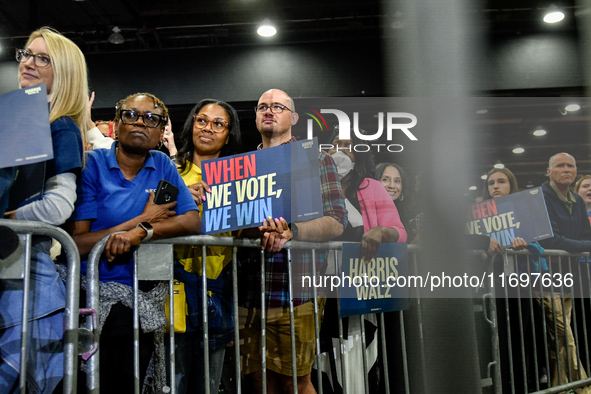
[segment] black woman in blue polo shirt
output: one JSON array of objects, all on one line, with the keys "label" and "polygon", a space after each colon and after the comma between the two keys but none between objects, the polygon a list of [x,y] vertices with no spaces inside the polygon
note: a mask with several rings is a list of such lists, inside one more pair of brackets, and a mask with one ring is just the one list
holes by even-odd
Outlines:
[{"label": "black woman in blue polo shirt", "polygon": [[[99,326],[101,333],[100,364],[101,392],[133,393],[134,383],[133,358],[132,290],[131,286],[133,277],[132,248],[143,241],[200,233],[201,225],[196,204],[171,160],[163,153],[153,150],[161,143],[169,112],[162,101],[148,93],[137,93],[122,100],[117,104],[115,122],[118,141],[109,149],[100,149],[89,152],[86,168],[83,174],[75,210],[68,227],[81,253],[81,274],[86,274],[86,257],[96,243],[106,236],[111,235],[105,247],[105,257],[99,264],[100,294]],[[161,351],[155,359],[162,361],[164,353],[162,343],[166,319],[163,306],[167,292],[164,283],[140,282],[140,324],[142,329],[140,336],[140,372],[142,381],[154,349]],[[154,191],[163,178],[178,188],[177,201],[160,205],[154,204]],[[156,392],[161,392],[164,368],[162,362],[155,365]],[[85,289],[85,277],[80,283]]]}]

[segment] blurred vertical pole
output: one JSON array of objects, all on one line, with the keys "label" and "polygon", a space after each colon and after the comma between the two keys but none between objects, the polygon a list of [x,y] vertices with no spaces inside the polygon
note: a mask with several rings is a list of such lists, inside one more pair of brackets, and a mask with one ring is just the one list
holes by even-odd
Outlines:
[{"label": "blurred vertical pole", "polygon": [[[421,191],[418,202],[425,214],[425,233],[421,235],[422,252],[418,257],[418,274],[424,276],[444,273],[450,276],[470,274],[473,263],[460,251],[468,249],[464,235],[468,202],[464,196],[464,186],[471,180],[473,164],[470,151],[478,142],[478,133],[469,126],[470,117],[474,114],[458,98],[470,96],[474,90],[480,60],[479,51],[485,41],[481,33],[473,31],[482,13],[482,6],[478,0],[401,0],[388,3],[384,13],[388,19],[385,23],[386,76],[390,96],[411,97],[424,97],[421,107],[429,110],[417,116],[421,134],[417,135],[419,151],[415,165],[420,168],[421,184],[426,190]],[[427,289],[421,291],[421,306],[427,376],[420,375],[419,360],[409,360],[411,370],[410,392],[437,393],[481,393],[477,343],[471,295],[475,292],[468,288],[456,289],[452,292],[433,293]],[[415,343],[409,343],[409,354],[415,354],[412,349],[419,346]],[[409,326],[419,324],[409,321]]]},{"label": "blurred vertical pole", "polygon": [[583,72],[585,88],[587,97],[591,96],[591,46],[591,0],[575,0],[576,10],[580,10],[575,13],[577,27],[579,29],[578,34],[580,59]]},{"label": "blurred vertical pole", "polygon": [[[575,0],[576,9],[580,11],[575,12],[577,28],[579,29],[578,33],[580,60],[583,72],[584,82],[586,94],[584,95],[587,97],[591,96],[591,33],[591,0]],[[591,141],[591,128],[588,133],[588,137]],[[588,98],[584,104],[589,104]],[[591,149],[589,153],[591,154]]]}]

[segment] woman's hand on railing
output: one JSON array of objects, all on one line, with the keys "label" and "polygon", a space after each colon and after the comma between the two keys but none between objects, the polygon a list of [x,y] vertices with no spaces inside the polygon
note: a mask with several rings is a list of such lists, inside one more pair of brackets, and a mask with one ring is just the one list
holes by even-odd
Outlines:
[{"label": "woman's hand on railing", "polygon": [[12,210],[14,211],[9,211],[4,213],[4,219],[12,219],[16,220],[17,219],[16,214],[16,210]]},{"label": "woman's hand on railing", "polygon": [[112,234],[109,238],[105,247],[105,252],[108,262],[112,262],[116,256],[131,251],[132,247],[139,245],[143,238],[147,235],[145,230],[142,228],[136,228],[122,233]]},{"label": "woman's hand on railing", "polygon": [[488,251],[489,254],[494,254],[494,253],[498,254],[502,254],[504,252],[503,251],[499,243],[494,238],[490,238],[490,241]]},{"label": "woman's hand on railing", "polygon": [[502,254],[503,250],[500,245],[495,239],[491,237],[489,242],[489,246],[487,252],[488,253],[482,253],[482,259],[485,260],[487,259],[494,254]]},{"label": "woman's hand on railing", "polygon": [[374,227],[369,230],[362,236],[361,243],[361,257],[364,259],[365,263],[369,263],[376,254],[383,240],[383,233],[382,228],[378,227]]},{"label": "woman's hand on railing", "polygon": [[528,244],[523,238],[517,237],[513,239],[512,245],[512,249],[516,251],[523,250],[527,248]]}]

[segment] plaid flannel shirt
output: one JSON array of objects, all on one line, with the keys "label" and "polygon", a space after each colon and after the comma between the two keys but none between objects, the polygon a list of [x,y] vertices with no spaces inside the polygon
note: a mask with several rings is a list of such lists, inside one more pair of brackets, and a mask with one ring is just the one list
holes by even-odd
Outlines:
[{"label": "plaid flannel shirt", "polygon": [[[347,223],[347,212],[345,206],[344,197],[338,175],[336,166],[331,156],[324,152],[319,151],[319,166],[323,211],[323,215],[332,217],[345,227]],[[289,307],[289,281],[287,269],[287,250],[276,253],[265,252],[265,296],[267,308]],[[243,249],[239,258],[240,266],[239,303],[245,307],[259,307],[261,303],[261,288],[260,251],[253,249]],[[294,307],[305,303],[313,299],[313,288],[302,288],[302,275],[318,275],[326,270],[327,258],[327,250],[316,250],[316,273],[312,269],[312,252],[303,250],[292,250],[292,282]],[[288,142],[297,141],[294,137]],[[318,288],[318,295],[323,289]]]}]

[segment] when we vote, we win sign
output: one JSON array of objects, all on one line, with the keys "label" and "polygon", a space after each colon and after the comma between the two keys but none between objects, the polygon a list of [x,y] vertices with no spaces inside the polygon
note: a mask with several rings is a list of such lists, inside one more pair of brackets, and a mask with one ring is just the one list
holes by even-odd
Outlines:
[{"label": "when we vote, we win sign", "polygon": [[275,147],[202,162],[202,178],[210,186],[211,192],[206,194],[206,200],[203,204],[202,229],[203,234],[212,234],[260,226],[265,218],[283,218],[289,223],[309,220],[323,216],[319,173],[318,144],[316,137],[312,140],[297,141]]},{"label": "when we vote, we win sign", "polygon": [[470,208],[466,225],[468,234],[485,235],[495,239],[504,248],[510,248],[515,237],[521,237],[527,242],[535,242],[554,236],[541,187],[538,187],[473,204]]}]

